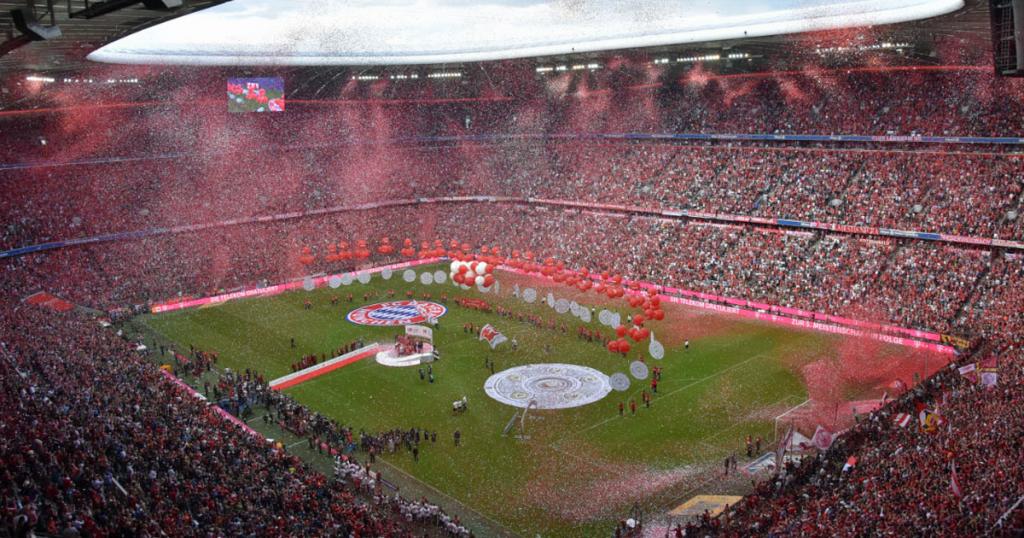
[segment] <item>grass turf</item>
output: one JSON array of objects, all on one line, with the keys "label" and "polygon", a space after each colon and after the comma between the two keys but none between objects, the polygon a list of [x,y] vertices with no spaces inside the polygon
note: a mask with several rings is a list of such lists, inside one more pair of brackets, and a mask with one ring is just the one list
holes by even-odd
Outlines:
[{"label": "grass turf", "polygon": [[[542,298],[548,291],[599,308],[612,304],[625,314],[624,304],[526,277],[501,272],[501,296],[458,290],[449,283],[429,286],[376,276],[369,284],[233,301],[210,307],[141,317],[138,321],[186,351],[189,345],[220,352],[220,366],[261,371],[268,380],[287,374],[299,355],[327,353],[352,340],[389,341],[403,329],[352,325],[343,316],[361,305],[404,298],[405,291],[423,294],[476,297],[523,312],[531,312],[567,325],[567,334],[464,308],[451,301],[434,338],[443,359],[434,364],[435,384],[420,381],[416,368],[387,368],[367,359],[288,389],[287,393],[307,406],[356,429],[370,432],[416,427],[438,432],[438,442],[423,445],[418,463],[404,450],[385,457],[387,463],[519,535],[586,536],[607,534],[638,498],[647,510],[661,509],[683,499],[682,494],[713,487],[722,457],[740,449],[744,435],[772,437],[773,417],[808,397],[799,368],[834,348],[839,338],[728,317],[665,303],[666,321],[648,324],[666,345],[666,359],[647,363],[663,367],[663,378],[650,410],[641,405],[640,392],[649,382],[634,380],[628,392],[612,392],[602,401],[574,409],[538,412],[527,423],[527,441],[500,435],[514,409],[487,398],[482,387],[489,374],[483,358],[492,357],[497,371],[518,365],[542,362],[563,362],[590,366],[608,374],[628,371],[628,361],[576,336],[580,321],[569,314],[559,315],[539,302],[530,306],[509,295],[513,284],[536,286]],[[461,328],[464,323],[490,323],[520,344],[515,352],[507,344],[494,351]],[[638,415],[618,417],[617,404],[636,399]],[[469,412],[453,415],[449,403],[465,395],[469,397]],[[456,429],[462,431],[462,447],[455,447],[451,436]],[[610,331],[594,318],[588,327]],[[854,387],[853,392],[862,395],[872,387]],[[387,299],[385,290],[396,290],[396,299]],[[342,297],[337,306],[329,305],[333,295]],[[306,299],[314,303],[312,310],[302,308]],[[356,298],[351,304],[344,298],[350,291]],[[633,346],[632,359],[645,344]],[[681,344],[684,338],[692,342],[688,351]],[[377,295],[364,303],[363,293]],[[293,336],[298,348],[289,347]]]}]

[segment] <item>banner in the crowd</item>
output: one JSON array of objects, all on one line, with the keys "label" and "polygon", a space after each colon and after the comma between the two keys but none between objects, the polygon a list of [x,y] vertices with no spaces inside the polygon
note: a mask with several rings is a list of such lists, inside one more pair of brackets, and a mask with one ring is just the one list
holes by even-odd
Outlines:
[{"label": "banner in the crowd", "polygon": [[507,341],[507,337],[506,337],[491,325],[487,323],[480,331],[479,339],[487,341],[491,348],[494,349],[503,342]]},{"label": "banner in the crowd", "polygon": [[940,334],[940,341],[945,344],[954,346],[962,350],[967,348],[970,346],[970,342],[966,339],[950,335],[944,334]]},{"label": "banner in the crowd", "polygon": [[922,431],[929,433],[937,433],[939,427],[945,424],[945,420],[938,414],[932,410],[928,409],[921,409],[919,412],[919,422]]},{"label": "banner in the crowd", "polygon": [[820,450],[827,450],[831,445],[833,443],[834,437],[833,433],[819,425],[818,425],[812,438],[813,445]]},{"label": "banner in the crowd", "polygon": [[972,383],[978,383],[977,363],[971,363],[958,368],[958,373]]},{"label": "banner in the crowd", "polygon": [[980,381],[983,386],[989,387],[993,387],[997,384],[998,372],[997,358],[994,356],[981,360],[978,364],[978,369]]},{"label": "banner in the crowd", "polygon": [[898,426],[902,428],[907,427],[911,423],[913,419],[912,415],[905,413],[898,413],[894,418],[894,423]]},{"label": "banner in the crowd", "polygon": [[432,342],[432,330],[431,328],[418,325],[405,325],[405,331],[406,335],[413,337],[425,339]]}]

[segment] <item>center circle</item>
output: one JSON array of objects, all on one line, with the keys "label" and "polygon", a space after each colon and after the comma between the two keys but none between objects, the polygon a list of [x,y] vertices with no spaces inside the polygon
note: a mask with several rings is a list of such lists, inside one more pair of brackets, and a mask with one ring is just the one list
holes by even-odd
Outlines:
[{"label": "center circle", "polygon": [[485,383],[484,389],[487,395],[501,403],[522,408],[531,407],[531,402],[535,402],[538,409],[560,409],[577,407],[601,400],[612,390],[608,376],[592,368],[567,364],[531,364],[511,368],[492,375]]}]

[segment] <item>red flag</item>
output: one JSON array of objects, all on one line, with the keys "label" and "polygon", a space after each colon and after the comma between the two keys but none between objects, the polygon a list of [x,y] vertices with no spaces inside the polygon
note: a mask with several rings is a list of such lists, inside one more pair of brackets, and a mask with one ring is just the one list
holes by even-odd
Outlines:
[{"label": "red flag", "polygon": [[507,341],[506,337],[491,325],[488,324],[481,328],[479,339],[487,341],[492,349],[496,348],[500,343]]}]

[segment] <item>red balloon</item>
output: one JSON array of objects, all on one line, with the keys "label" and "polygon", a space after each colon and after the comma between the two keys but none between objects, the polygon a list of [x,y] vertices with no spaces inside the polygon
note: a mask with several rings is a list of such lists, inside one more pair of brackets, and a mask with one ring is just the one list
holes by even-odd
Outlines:
[{"label": "red balloon", "polygon": [[642,326],[645,320],[644,316],[640,314],[638,314],[633,317],[633,321],[635,325],[640,326]]},{"label": "red balloon", "polygon": [[644,327],[638,330],[639,336],[640,336],[639,340],[644,340],[648,338],[650,334],[650,330],[648,328]]},{"label": "red balloon", "polygon": [[624,325],[618,325],[615,330],[618,337],[623,337],[626,335],[627,329]]},{"label": "red balloon", "polygon": [[453,276],[453,281],[457,283],[458,284],[463,284],[464,282],[464,277],[463,273],[459,272]]},{"label": "red balloon", "polygon": [[608,350],[613,353],[618,352],[618,344],[619,344],[617,340],[612,340],[608,342],[607,347]]},{"label": "red balloon", "polygon": [[653,297],[650,299],[650,303],[651,307],[657,309],[660,305],[660,299],[657,297]]},{"label": "red balloon", "polygon": [[495,279],[493,275],[487,274],[484,278],[484,287],[489,287],[493,285],[495,281]]},{"label": "red balloon", "polygon": [[654,314],[654,310],[652,309],[647,309],[644,311],[644,315],[646,319],[652,319],[655,317]]},{"label": "red balloon", "polygon": [[619,342],[618,349],[620,353],[626,354],[630,351],[631,347],[628,341],[624,340],[620,340]]},{"label": "red balloon", "polygon": [[463,274],[469,271],[469,267],[466,265],[459,265],[457,271],[458,274]]},{"label": "red balloon", "polygon": [[654,311],[654,319],[659,321],[663,320],[665,315],[663,310],[659,309],[658,309]]}]

